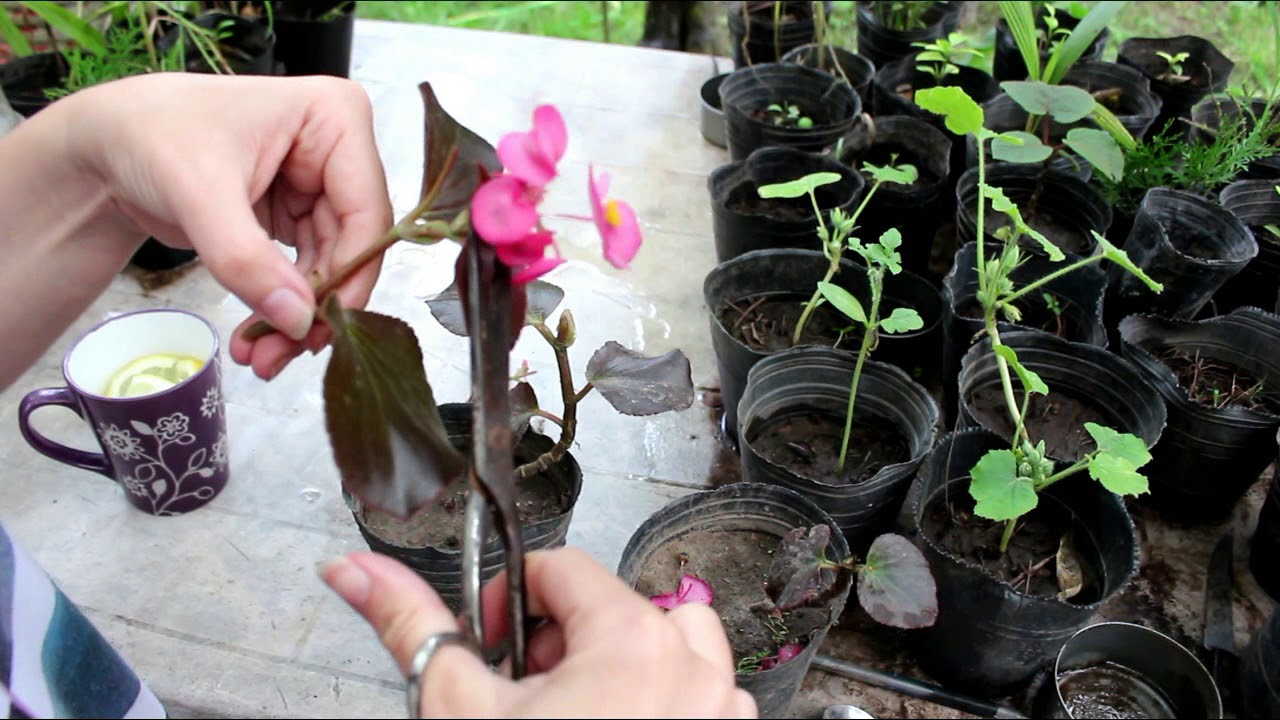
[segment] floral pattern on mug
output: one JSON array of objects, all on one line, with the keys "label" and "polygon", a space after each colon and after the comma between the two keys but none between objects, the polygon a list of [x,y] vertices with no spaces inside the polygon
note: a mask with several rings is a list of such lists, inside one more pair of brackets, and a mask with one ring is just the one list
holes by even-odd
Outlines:
[{"label": "floral pattern on mug", "polygon": [[99,423],[99,433],[108,452],[124,460],[142,460],[120,482],[129,493],[150,503],[152,512],[157,515],[171,515],[180,514],[167,509],[176,502],[190,498],[209,500],[217,493],[216,488],[201,481],[213,477],[216,469],[223,467],[228,461],[226,432],[220,432],[212,445],[185,452],[174,452],[176,448],[184,448],[196,442],[196,436],[189,431],[190,419],[185,413],[177,412],[162,417],[150,424],[139,420],[131,421],[132,430],[105,423]]}]

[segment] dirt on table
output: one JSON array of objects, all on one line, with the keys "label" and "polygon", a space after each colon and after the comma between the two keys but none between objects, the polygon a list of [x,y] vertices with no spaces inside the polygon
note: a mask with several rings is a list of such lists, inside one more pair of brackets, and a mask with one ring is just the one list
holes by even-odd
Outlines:
[{"label": "dirt on table", "polygon": [[[717,319],[730,334],[753,350],[768,353],[776,352],[793,347],[792,335],[809,297],[796,294],[770,294],[744,298],[723,307],[717,314]],[[856,349],[861,340],[861,329],[828,303],[824,303],[815,310],[807,321],[799,344],[833,346],[839,342],[841,347]],[[847,328],[852,330],[842,335]]]},{"label": "dirt on table", "polygon": [[1188,351],[1176,348],[1167,348],[1157,353],[1157,358],[1174,373],[1179,384],[1195,402],[1217,409],[1233,406],[1274,415],[1280,417],[1280,401],[1266,382],[1228,362],[1204,356],[1198,351]]},{"label": "dirt on table", "polygon": [[886,419],[876,418],[874,423],[855,422],[852,429],[844,472],[836,472],[844,429],[845,416],[812,411],[772,419],[754,430],[749,440],[754,451],[765,459],[802,477],[829,485],[857,484],[873,477],[882,467],[910,460],[908,443],[899,430]]},{"label": "dirt on table", "polygon": [[827,624],[827,610],[823,608],[800,608],[782,613],[780,621],[752,607],[769,599],[764,589],[773,554],[780,544],[781,537],[760,531],[715,529],[691,531],[659,548],[646,562],[635,584],[636,591],[648,597],[675,591],[682,576],[693,575],[710,584],[713,594],[712,608],[720,615],[730,641],[735,663],[741,663],[744,658],[765,657],[775,654],[780,646],[789,642],[807,643],[809,637]]},{"label": "dirt on table", "polygon": [[[1101,409],[1096,399],[1079,397],[1075,394],[1053,389],[1046,395],[1032,395],[1024,421],[1031,439],[1045,439],[1047,455],[1062,461],[1074,462],[1095,449],[1096,445],[1084,426],[1087,421],[1114,428],[1116,420]],[[1001,385],[997,382],[970,391],[965,398],[971,413],[978,422],[1002,437],[1012,437],[1013,427]],[[1015,390],[1015,396],[1021,404],[1022,396],[1021,390]]]}]

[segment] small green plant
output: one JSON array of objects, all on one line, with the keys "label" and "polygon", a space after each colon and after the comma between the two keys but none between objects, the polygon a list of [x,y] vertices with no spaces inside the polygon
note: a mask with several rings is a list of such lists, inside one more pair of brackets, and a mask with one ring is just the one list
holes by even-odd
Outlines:
[{"label": "small green plant", "polygon": [[[1078,260],[1016,289],[1010,275],[1023,262],[1019,241],[1024,235],[1035,241],[1053,262],[1065,260],[1064,252],[1025,222],[1016,206],[998,188],[987,185],[983,145],[998,138],[1016,145],[1022,139],[985,129],[983,109],[958,87],[944,87],[922,90],[915,99],[922,108],[943,115],[948,129],[958,135],[974,135],[977,145],[979,195],[976,226],[983,229],[986,204],[1011,220],[998,256],[986,259],[983,232],[977,232],[978,301],[982,304],[984,331],[993,351],[1007,409],[1014,428],[1010,449],[990,450],[971,468],[969,492],[975,503],[974,513],[989,520],[1006,522],[1000,545],[1001,553],[1006,549],[1020,518],[1038,505],[1038,494],[1060,480],[1085,471],[1107,489],[1123,496],[1147,492],[1147,480],[1138,470],[1151,459],[1143,440],[1094,423],[1084,423],[1084,429],[1093,439],[1097,448],[1066,468],[1059,469],[1047,455],[1044,439],[1032,440],[1025,421],[1032,394],[1048,395],[1049,388],[1035,372],[1021,364],[1013,348],[1002,343],[998,326],[999,316],[1017,323],[1021,315],[1014,302],[1054,280],[1087,265],[1109,260],[1141,279],[1152,291],[1159,292],[1163,289],[1131,261],[1125,253],[1094,231],[1093,236],[1101,252]],[[1023,391],[1019,404],[1012,377],[1016,373]]]},{"label": "small green plant", "polygon": [[799,129],[809,129],[813,127],[813,120],[802,112],[798,106],[788,102],[771,104],[766,107],[766,119],[774,125],[785,127],[791,127]]},{"label": "small green plant", "polygon": [[1183,80],[1190,79],[1183,72],[1183,63],[1190,58],[1190,53],[1185,51],[1172,54],[1161,51],[1156,51],[1156,55],[1165,60],[1168,66],[1168,72],[1161,76],[1168,79]]},{"label": "small green plant", "polygon": [[[1062,28],[1052,5],[1044,4],[1046,32],[1040,32],[1036,25],[1034,3],[1026,0],[1000,0],[999,8],[1028,71],[1027,79],[1057,85],[1126,4],[1120,1],[1104,0],[1095,4],[1079,21],[1075,28],[1069,31]],[[1041,66],[1041,50],[1048,51],[1048,60]]]},{"label": "small green plant", "polygon": [[915,0],[905,0],[892,2],[877,1],[871,4],[874,15],[879,22],[887,28],[899,31],[906,31],[926,28],[925,16],[935,3]]},{"label": "small green plant", "polygon": [[922,49],[916,56],[916,69],[932,76],[936,85],[941,83],[947,76],[959,73],[960,66],[966,66],[983,57],[984,53],[979,49],[969,46],[972,40],[968,35],[957,31],[949,33],[947,37],[928,42],[916,42],[912,45]]},{"label": "small green plant", "polygon": [[1056,51],[1059,45],[1071,34],[1071,30],[1062,26],[1057,16],[1057,9],[1050,3],[1044,3],[1044,29],[1038,31],[1039,46],[1045,51],[1051,54]]}]

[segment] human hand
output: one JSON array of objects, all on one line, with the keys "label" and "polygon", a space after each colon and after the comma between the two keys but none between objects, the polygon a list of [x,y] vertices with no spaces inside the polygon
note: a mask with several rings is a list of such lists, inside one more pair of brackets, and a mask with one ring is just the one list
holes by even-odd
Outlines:
[{"label": "human hand", "polygon": [[[530,636],[527,656],[530,675],[516,682],[494,673],[471,651],[452,645],[441,646],[423,672],[421,709],[424,717],[704,717],[755,718],[757,709],[751,695],[735,687],[735,671],[729,645],[718,616],[710,607],[690,603],[665,614],[580,550],[565,548],[531,553],[525,558],[530,615],[549,620]],[[459,622],[430,587],[412,571],[392,558],[372,553],[352,553],[322,569],[324,580],[370,623],[407,676],[414,653],[433,634],[460,630]],[[485,587],[483,596],[487,641],[494,645],[507,635],[505,572]]]},{"label": "human hand", "polygon": [[[142,231],[174,247],[194,247],[213,276],[249,306],[254,314],[236,330],[229,346],[232,358],[268,380],[305,349],[318,350],[328,340],[327,329],[314,323],[315,299],[310,277],[326,278],[373,243],[393,224],[386,182],[374,140],[370,101],[356,82],[326,77],[286,78],[160,73],[131,78],[75,93],[59,103],[80,120],[69,125],[68,142],[85,169],[102,180],[118,209]],[[367,302],[381,263],[375,257],[336,290],[345,306],[361,307]],[[242,330],[261,318],[281,332],[254,339],[245,338]],[[295,246],[298,258],[292,264],[272,240]]]}]

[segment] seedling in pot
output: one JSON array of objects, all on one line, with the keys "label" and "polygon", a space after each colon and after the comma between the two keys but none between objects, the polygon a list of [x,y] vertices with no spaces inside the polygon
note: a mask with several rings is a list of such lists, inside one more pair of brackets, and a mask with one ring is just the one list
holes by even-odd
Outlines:
[{"label": "seedling in pot", "polygon": [[905,0],[890,2],[877,2],[871,3],[873,13],[878,21],[884,26],[889,29],[902,32],[926,28],[925,16],[935,3],[916,0]]},{"label": "seedling in pot", "polygon": [[[1147,480],[1138,470],[1152,459],[1142,439],[1092,422],[1083,425],[1096,444],[1096,449],[1064,469],[1059,469],[1047,455],[1044,440],[1032,439],[1024,422],[1031,394],[1047,395],[1050,389],[1034,371],[1022,365],[1013,349],[1002,343],[997,322],[999,316],[1016,323],[1021,316],[1014,302],[1054,280],[1084,266],[1108,260],[1138,277],[1156,293],[1163,289],[1131,261],[1125,253],[1094,231],[1100,253],[1078,260],[1016,289],[1010,276],[1024,258],[1018,242],[1024,236],[1036,241],[1052,262],[1066,259],[1061,250],[1023,220],[1018,209],[999,189],[986,184],[983,144],[997,138],[1016,145],[1022,140],[984,128],[982,108],[958,88],[948,87],[922,91],[918,100],[921,107],[944,116],[948,129],[959,135],[974,135],[977,142],[979,200],[976,227],[983,228],[986,205],[1007,215],[1011,224],[1004,230],[1003,245],[998,257],[985,258],[983,232],[977,233],[978,299],[983,309],[984,330],[994,352],[1006,406],[1014,428],[1011,449],[989,451],[972,467],[969,491],[976,504],[974,513],[990,520],[1007,522],[999,546],[1004,552],[1021,518],[1037,506],[1039,493],[1060,480],[1085,471],[1111,491],[1121,495],[1135,495],[1147,492]],[[1012,378],[1015,373],[1022,388],[1022,402],[1018,402]]]},{"label": "seedling in pot", "polygon": [[984,53],[980,49],[968,47],[971,38],[965,34],[957,31],[949,33],[947,37],[927,42],[916,42],[911,45],[922,49],[916,56],[916,69],[933,77],[935,85],[941,85],[944,78],[960,72],[960,66],[966,66],[983,57]]},{"label": "seedling in pot", "polygon": [[775,103],[768,105],[765,111],[766,119],[776,126],[800,129],[809,129],[813,127],[813,120],[803,113],[797,105],[788,102],[779,104]]},{"label": "seedling in pot", "polygon": [[[991,137],[991,154],[994,159],[1014,163],[1048,163],[1056,153],[1079,165],[1067,150],[1084,159],[1109,180],[1118,181],[1124,174],[1124,148],[1133,148],[1136,142],[1115,116],[1084,89],[1065,85],[1052,85],[1037,81],[1005,81],[1000,87],[1029,114],[1024,131],[1007,132]],[[1059,144],[1050,138],[1051,121],[1064,124],[1075,123],[1089,117],[1102,128],[1072,127]]]},{"label": "seedling in pot", "polygon": [[[1035,3],[1024,0],[1001,1],[998,6],[1028,71],[1028,79],[1054,85],[1058,85],[1070,69],[1084,54],[1124,6],[1125,2],[1106,0],[1097,3],[1080,19],[1075,28],[1069,31],[1062,27],[1052,4],[1044,3],[1046,32],[1041,32],[1035,21]],[[1047,62],[1041,66],[1041,52],[1047,50],[1049,55]]]},{"label": "seedling in pot", "polygon": [[1171,82],[1185,82],[1191,79],[1183,73],[1183,63],[1190,58],[1190,53],[1185,51],[1170,54],[1162,51],[1156,51],[1156,55],[1165,60],[1169,69],[1158,77]]}]

